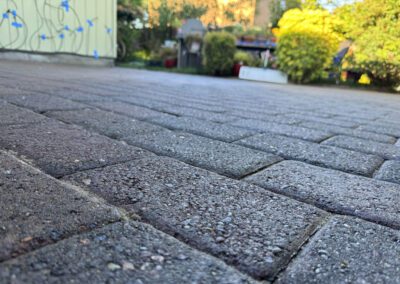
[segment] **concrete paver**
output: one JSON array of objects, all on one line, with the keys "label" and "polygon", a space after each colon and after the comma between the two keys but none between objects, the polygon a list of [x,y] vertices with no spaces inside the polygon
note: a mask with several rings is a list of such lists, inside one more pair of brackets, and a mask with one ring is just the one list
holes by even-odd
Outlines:
[{"label": "concrete paver", "polygon": [[29,110],[22,108],[17,107],[8,103],[4,101],[0,101],[0,126],[9,125],[22,124],[33,123],[38,122],[44,120],[44,117]]},{"label": "concrete paver", "polygon": [[40,123],[41,124],[8,126],[0,127],[0,147],[16,152],[19,155],[25,157],[46,172],[56,177],[58,177],[78,171],[139,158],[149,155],[146,151],[133,147],[128,146],[121,143],[93,133],[88,132],[73,126],[50,120]]},{"label": "concrete paver", "polygon": [[291,161],[284,161],[267,169],[245,179],[246,180],[270,190],[315,205],[319,207],[336,213],[356,216],[379,223],[400,229],[400,186],[396,184],[353,175],[333,170],[318,167],[299,162]]},{"label": "concrete paver", "polygon": [[390,182],[399,183],[400,185],[400,161],[386,161],[375,175],[374,177],[377,179],[386,181]]},{"label": "concrete paver", "polygon": [[153,118],[148,121],[158,124],[171,129],[184,131],[206,137],[227,142],[232,142],[239,139],[253,135],[258,133],[257,131],[245,129],[224,124],[217,123],[209,121],[206,121],[191,117],[180,117],[163,115],[163,116]]},{"label": "concrete paver", "polygon": [[303,122],[299,125],[301,126],[313,129],[325,130],[334,134],[340,134],[364,139],[369,140],[380,142],[392,144],[396,141],[395,137],[383,134],[379,134],[371,132],[358,130],[356,129],[351,129],[333,125],[317,122]]},{"label": "concrete paver", "polygon": [[364,130],[372,132],[384,134],[397,137],[398,139],[400,136],[400,127],[386,126],[382,124],[376,125],[371,124],[373,125],[363,125],[357,128],[357,129]]},{"label": "concrete paver", "polygon": [[383,143],[352,137],[345,136],[339,135],[341,136],[336,136],[329,139],[321,143],[325,145],[330,145],[344,148],[370,154],[378,155],[386,159],[393,159],[400,160],[400,149],[393,145],[388,145]]},{"label": "concrete paver", "polygon": [[46,115],[71,124],[75,124],[104,135],[114,139],[123,140],[131,138],[140,135],[165,130],[164,128],[128,117],[101,110],[93,109],[83,109],[85,110],[67,111],[58,111],[45,113]]},{"label": "concrete paver", "polygon": [[117,210],[83,194],[71,187],[61,183],[31,167],[19,161],[10,155],[0,152],[0,255],[0,262],[28,251],[62,239],[70,235],[98,227],[120,219],[120,214]]},{"label": "concrete paver", "polygon": [[4,99],[10,103],[36,111],[41,112],[52,110],[62,110],[81,109],[87,107],[85,105],[65,99],[54,96],[43,94],[31,94],[26,96],[22,95],[18,95],[10,94],[11,95],[0,96],[0,98]]},{"label": "concrete paver", "polygon": [[142,283],[223,283],[229,284],[255,283],[255,281],[241,274],[217,259],[196,251],[168,236],[144,224],[132,222],[128,223],[116,223],[97,230],[68,239],[13,260],[0,264],[0,278],[7,283]]},{"label": "concrete paver", "polygon": [[315,229],[324,216],[322,212],[314,208],[268,192],[261,188],[226,178],[169,159],[151,158],[78,173],[64,178],[65,181],[69,181],[86,188],[111,202],[139,215],[147,222],[159,229],[167,232],[204,251],[209,252],[255,277],[273,279],[274,275],[287,263],[290,257]]},{"label": "concrete paver", "polygon": [[315,130],[307,128],[292,125],[288,125],[279,123],[269,122],[262,121],[250,119],[244,119],[229,123],[233,125],[259,131],[287,136],[315,142],[319,142],[328,138],[333,135],[327,131],[319,130]]},{"label": "concrete paver", "polygon": [[220,174],[232,177],[239,178],[282,160],[279,156],[255,150],[238,145],[223,142],[183,132],[162,131],[144,134],[133,137],[126,138],[127,142],[132,145],[146,149],[159,155],[169,156],[196,166],[216,172]]},{"label": "concrete paver", "polygon": [[373,283],[396,283],[400,282],[400,261],[399,257],[400,251],[400,232],[371,223],[351,218],[342,218],[338,217],[333,219],[313,237],[311,242],[307,245],[283,274],[277,283]]},{"label": "concrete paver", "polygon": [[111,111],[120,114],[129,116],[137,119],[144,120],[162,115],[163,113],[144,107],[139,106],[119,101],[106,102],[92,101],[88,102],[89,105],[95,106],[101,109]]},{"label": "concrete paver", "polygon": [[288,159],[303,161],[316,165],[339,170],[360,175],[371,176],[378,167],[383,163],[383,159],[377,156],[357,152],[319,144],[303,140],[276,135],[266,134],[262,134],[240,140],[236,142],[237,144],[272,153]]}]

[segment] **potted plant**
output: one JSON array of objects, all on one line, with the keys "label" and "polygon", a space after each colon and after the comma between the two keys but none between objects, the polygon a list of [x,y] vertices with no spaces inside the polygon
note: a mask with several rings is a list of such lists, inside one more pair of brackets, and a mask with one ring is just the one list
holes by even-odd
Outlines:
[{"label": "potted plant", "polygon": [[241,51],[237,51],[234,56],[234,61],[233,72],[232,72],[234,76],[238,77],[242,66],[253,66],[255,61],[255,60],[251,54],[247,52]]},{"label": "potted plant", "polygon": [[177,50],[173,48],[164,48],[160,50],[160,55],[162,59],[164,67],[167,68],[173,68],[177,66]]}]

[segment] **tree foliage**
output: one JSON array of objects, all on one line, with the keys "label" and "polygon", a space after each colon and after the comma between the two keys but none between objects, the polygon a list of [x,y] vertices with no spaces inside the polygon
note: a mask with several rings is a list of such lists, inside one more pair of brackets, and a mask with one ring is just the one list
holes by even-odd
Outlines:
[{"label": "tree foliage", "polygon": [[128,60],[134,51],[138,49],[140,45],[140,32],[133,27],[133,21],[143,18],[143,10],[141,6],[141,0],[118,0],[117,19],[117,24],[118,56],[118,60]]},{"label": "tree foliage", "polygon": [[363,0],[365,1],[344,6],[336,10],[335,13],[342,21],[341,27],[347,38],[352,39],[353,43],[351,50],[347,57],[347,69],[357,70],[362,73],[367,73],[372,78],[373,82],[389,86],[393,86],[400,83],[400,4],[398,0]]},{"label": "tree foliage", "polygon": [[277,26],[279,21],[285,12],[291,9],[298,8],[300,8],[302,4],[301,0],[289,0],[285,1],[279,0],[272,0],[270,3],[270,10],[271,16],[270,20],[273,27]]},{"label": "tree foliage", "polygon": [[230,25],[238,23],[246,25],[250,24],[254,21],[255,5],[255,0],[172,0],[149,0],[148,9],[150,20],[154,25],[157,25],[159,21],[159,14],[158,10],[161,5],[165,5],[172,11],[178,15],[180,19],[193,18],[200,18],[205,25],[222,26]]}]

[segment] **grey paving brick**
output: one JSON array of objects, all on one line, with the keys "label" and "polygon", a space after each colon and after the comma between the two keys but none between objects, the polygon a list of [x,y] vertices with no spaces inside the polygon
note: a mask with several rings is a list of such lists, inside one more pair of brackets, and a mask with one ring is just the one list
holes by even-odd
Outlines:
[{"label": "grey paving brick", "polygon": [[357,138],[339,135],[331,138],[323,142],[322,144],[335,146],[357,151],[370,154],[378,155],[386,159],[400,159],[400,149],[393,145]]},{"label": "grey paving brick", "polygon": [[265,188],[317,206],[326,210],[341,214],[352,215],[400,229],[400,185],[345,173],[329,169],[322,168],[295,161],[284,161],[245,179],[249,182],[257,184]]},{"label": "grey paving brick", "polygon": [[14,151],[28,159],[48,173],[57,177],[77,171],[135,159],[151,154],[135,147],[128,146],[100,135],[91,133],[85,130],[48,119],[44,122],[39,124],[29,125],[5,126],[0,128],[0,148]]},{"label": "grey paving brick", "polygon": [[63,110],[80,109],[87,108],[88,106],[80,103],[54,96],[43,94],[29,94],[31,95],[21,96],[10,95],[0,96],[0,97],[9,102],[19,106],[28,108],[37,112],[42,112],[52,110]]},{"label": "grey paving brick", "polygon": [[73,90],[67,89],[69,90],[62,90],[46,92],[50,95],[57,96],[74,101],[86,103],[87,102],[94,102],[98,101],[105,102],[110,102],[114,100],[113,96],[108,96],[99,94],[99,95],[89,93],[82,90]]},{"label": "grey paving brick", "polygon": [[[223,113],[227,111],[228,110],[224,107],[216,105],[213,105],[203,104],[207,101],[200,101],[202,102],[197,101],[193,102],[189,100],[181,100],[179,95],[175,97],[174,105],[183,107],[196,109],[201,110],[210,111],[212,112]],[[169,98],[169,102],[171,101]]]},{"label": "grey paving brick", "polygon": [[138,106],[144,107],[158,111],[164,112],[166,108],[172,106],[169,102],[157,100],[158,99],[154,99],[154,97],[160,97],[160,95],[158,94],[154,96],[132,96],[128,95],[122,96],[118,96],[118,100],[131,104]]},{"label": "grey paving brick", "polygon": [[160,155],[169,156],[199,167],[203,168],[228,176],[238,178],[253,172],[259,169],[277,162],[282,159],[278,156],[251,149],[238,145],[231,144],[183,132],[161,131],[163,132],[150,133],[125,139],[130,144],[143,148]]},{"label": "grey paving brick", "polygon": [[400,137],[400,127],[396,127],[381,125],[363,125],[359,127],[356,129],[364,130],[372,132],[384,134],[393,136],[398,137]]},{"label": "grey paving brick", "polygon": [[355,127],[359,125],[360,124],[355,122],[339,119],[341,118],[324,118],[316,117],[312,116],[312,112],[308,114],[288,114],[280,116],[281,117],[288,119],[288,118],[297,119],[298,121],[309,122],[313,122],[322,123],[330,125],[340,126],[342,127],[351,128]]},{"label": "grey paving brick", "polygon": [[125,140],[130,137],[134,137],[138,135],[165,130],[164,128],[145,122],[136,120],[129,117],[116,114],[106,111],[94,109],[84,109],[86,110],[66,111],[58,111],[46,113],[49,116],[65,122],[75,124],[115,139]]},{"label": "grey paving brick", "polygon": [[9,104],[4,101],[0,101],[0,125],[4,125],[21,124],[33,123],[41,121],[45,118],[42,116],[31,111],[26,109],[17,107],[13,105]]},{"label": "grey paving brick", "polygon": [[252,108],[249,108],[245,111],[234,111],[229,113],[231,114],[238,117],[239,118],[252,119],[260,121],[276,122],[277,123],[293,125],[291,124],[297,124],[301,122],[301,120],[294,118],[281,116],[277,116],[275,111],[274,113],[273,109],[270,114],[268,111],[262,112],[260,112],[252,110]]},{"label": "grey paving brick", "polygon": [[399,147],[400,147],[400,138],[396,143],[395,145]]},{"label": "grey paving brick", "polygon": [[383,180],[400,184],[400,161],[386,161],[379,170],[376,174],[375,177],[377,179]]},{"label": "grey paving brick", "polygon": [[194,250],[171,237],[162,233],[147,225],[134,222],[116,223],[97,230],[68,239],[23,256],[17,259],[0,264],[0,278],[7,283],[149,283],[168,283],[172,284],[179,283],[256,283],[254,281],[213,257]]},{"label": "grey paving brick", "polygon": [[316,165],[367,176],[371,176],[376,169],[383,163],[383,159],[379,157],[334,147],[322,145],[304,140],[269,134],[261,134],[237,141],[236,144],[237,144],[278,155],[287,159],[299,160]]},{"label": "grey paving brick", "polygon": [[171,129],[180,130],[223,141],[227,142],[231,142],[239,139],[253,135],[257,133],[257,131],[245,129],[224,124],[217,123],[209,121],[201,120],[196,118],[190,117],[181,117],[162,115],[164,116],[153,118],[148,120],[152,122],[166,127]]},{"label": "grey paving brick", "polygon": [[94,101],[88,102],[89,105],[95,106],[101,109],[111,111],[117,113],[122,114],[138,119],[144,120],[162,115],[162,113],[157,111],[151,110],[151,109],[139,106],[133,105],[129,103],[116,101],[104,102]]},{"label": "grey paving brick", "polygon": [[7,154],[0,152],[0,262],[25,252],[59,240],[69,235],[100,226],[120,219],[118,211],[78,192],[71,187],[63,185],[58,181],[45,175]]},{"label": "grey paving brick", "polygon": [[322,130],[330,132],[334,134],[341,134],[356,137],[374,141],[393,144],[396,140],[396,138],[392,136],[365,131],[355,129],[351,129],[333,125],[317,122],[304,122],[298,125],[309,128]]},{"label": "grey paving brick", "polygon": [[[229,114],[244,118],[254,119],[263,120],[267,117],[268,118],[273,117],[279,114],[283,114],[281,113],[283,112],[275,109],[264,109],[263,111],[257,110],[251,107],[232,107],[230,111],[229,110]],[[292,120],[292,123],[296,123],[299,121],[297,120]]]},{"label": "grey paving brick", "polygon": [[315,130],[307,128],[290,125],[276,123],[250,119],[242,119],[237,121],[229,123],[232,125],[255,130],[271,133],[283,135],[302,139],[317,142],[321,141],[333,135],[330,132],[318,130]]},{"label": "grey paving brick", "polygon": [[230,122],[238,119],[236,118],[238,117],[227,114],[208,111],[195,109],[186,107],[170,105],[166,105],[161,107],[157,108],[158,110],[171,114],[179,116],[184,116],[193,117],[209,121],[217,122],[222,123]]},{"label": "grey paving brick", "polygon": [[343,218],[337,217],[332,220],[314,236],[311,241],[294,260],[289,267],[283,274],[278,283],[396,283],[400,283],[400,235],[399,231],[391,229],[371,223],[351,218]]},{"label": "grey paving brick", "polygon": [[237,181],[167,158],[158,158],[144,159],[108,167],[78,173],[64,178],[67,182],[73,182],[138,215],[145,221],[159,229],[173,235],[199,249],[212,254],[222,259],[254,277],[271,279],[289,260],[291,255],[305,240],[310,233],[314,231],[325,214],[315,208],[269,192],[261,188],[242,182]]},{"label": "grey paving brick", "polygon": [[[308,116],[310,115],[310,111],[300,110],[296,109],[294,110],[290,108],[286,108],[286,111],[282,111],[282,114],[292,114],[297,115]],[[311,113],[313,118],[317,119],[321,118],[325,119],[330,118],[332,118],[334,115],[326,113],[320,112],[313,110]]]}]

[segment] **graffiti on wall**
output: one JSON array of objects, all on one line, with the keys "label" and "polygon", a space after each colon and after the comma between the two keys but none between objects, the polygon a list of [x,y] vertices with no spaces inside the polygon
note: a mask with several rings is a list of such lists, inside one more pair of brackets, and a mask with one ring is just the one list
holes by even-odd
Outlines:
[{"label": "graffiti on wall", "polygon": [[0,50],[18,50],[35,52],[54,53],[69,53],[95,57],[115,57],[116,53],[116,35],[115,31],[116,25],[116,0],[3,0],[0,3]]}]

